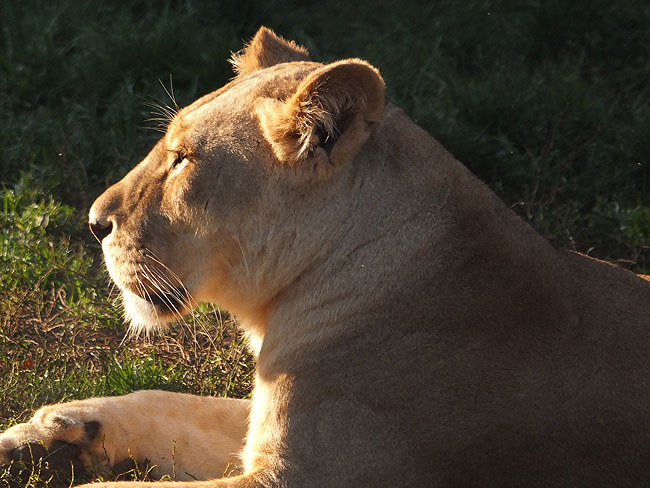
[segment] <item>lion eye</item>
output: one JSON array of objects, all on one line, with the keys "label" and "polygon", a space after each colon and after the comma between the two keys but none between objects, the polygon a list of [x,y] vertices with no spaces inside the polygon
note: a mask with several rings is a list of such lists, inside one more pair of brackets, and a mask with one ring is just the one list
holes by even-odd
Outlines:
[{"label": "lion eye", "polygon": [[180,166],[187,160],[187,156],[183,154],[177,154],[170,166],[170,169],[174,169]]}]

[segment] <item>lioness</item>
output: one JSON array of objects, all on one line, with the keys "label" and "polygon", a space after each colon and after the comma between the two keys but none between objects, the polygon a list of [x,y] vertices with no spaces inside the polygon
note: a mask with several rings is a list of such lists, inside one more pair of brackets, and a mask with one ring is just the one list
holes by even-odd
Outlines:
[{"label": "lioness", "polygon": [[238,487],[629,486],[650,481],[650,283],[622,269],[574,253],[558,251],[520,219],[466,169],[395,106],[385,103],[383,79],[375,68],[355,58],[324,65],[310,61],[306,50],[262,28],[233,62],[238,74],[229,84],[180,110],[148,157],[96,200],[89,214],[90,228],[102,243],[108,270],[122,291],[127,312],[135,328],[157,328],[190,309],[195,299],[220,304],[237,315],[257,358],[256,384],[251,402],[152,391],[50,406],[39,410],[30,423],[15,426],[0,436],[0,462],[7,463],[38,444],[64,449],[82,465],[95,461],[112,467],[127,458],[148,459],[181,480],[221,477],[230,462],[243,464],[243,475],[209,481],[160,482],[163,487]]}]

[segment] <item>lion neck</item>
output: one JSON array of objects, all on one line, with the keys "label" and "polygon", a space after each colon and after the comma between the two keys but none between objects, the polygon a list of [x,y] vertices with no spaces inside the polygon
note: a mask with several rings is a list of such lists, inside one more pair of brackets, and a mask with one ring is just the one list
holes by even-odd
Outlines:
[{"label": "lion neck", "polygon": [[[503,204],[498,197],[399,110],[389,106],[385,119],[353,162],[341,170],[331,185],[327,185],[317,205],[298,205],[303,211],[294,216],[295,230],[274,247],[267,243],[265,256],[257,270],[260,282],[267,276],[278,275],[278,265],[283,271],[283,286],[277,288],[257,320],[243,320],[256,353],[266,350],[273,357],[294,357],[305,344],[339,342],[360,332],[348,326],[359,316],[376,319],[374,311],[386,309],[386,304],[395,301],[396,288],[407,281],[413,285],[412,294],[426,296],[438,287],[438,283],[462,273],[468,283],[474,274],[478,283],[487,288],[491,279],[499,279],[491,269],[483,269],[480,256],[489,252],[493,261],[509,269],[514,265],[527,276],[544,274],[545,263],[552,268],[556,251]],[[430,302],[459,299],[453,296],[433,295]],[[466,261],[473,264],[468,270],[461,267]]]}]

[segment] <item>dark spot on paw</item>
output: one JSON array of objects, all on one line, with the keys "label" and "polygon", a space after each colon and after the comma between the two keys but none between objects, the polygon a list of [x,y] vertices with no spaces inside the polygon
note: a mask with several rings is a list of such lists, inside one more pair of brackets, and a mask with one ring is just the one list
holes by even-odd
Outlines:
[{"label": "dark spot on paw", "polygon": [[98,433],[100,429],[101,425],[98,421],[90,421],[84,423],[84,431],[88,442],[94,440]]}]

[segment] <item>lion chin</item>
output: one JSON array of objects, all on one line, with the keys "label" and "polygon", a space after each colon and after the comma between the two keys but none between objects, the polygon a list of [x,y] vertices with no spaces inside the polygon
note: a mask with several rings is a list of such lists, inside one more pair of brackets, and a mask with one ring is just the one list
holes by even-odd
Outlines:
[{"label": "lion chin", "polygon": [[122,302],[124,309],[125,318],[129,325],[128,334],[134,336],[138,336],[143,335],[148,336],[154,333],[163,332],[167,330],[171,324],[178,320],[186,311],[180,311],[176,314],[168,308],[159,304],[155,304],[150,301],[145,299],[126,289],[122,289]]}]

